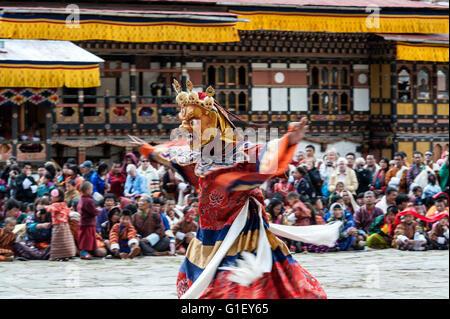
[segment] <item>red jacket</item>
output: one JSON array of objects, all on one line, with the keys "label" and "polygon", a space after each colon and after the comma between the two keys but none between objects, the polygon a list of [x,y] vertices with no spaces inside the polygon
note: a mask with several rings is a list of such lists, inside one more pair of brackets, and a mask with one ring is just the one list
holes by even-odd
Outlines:
[{"label": "red jacket", "polygon": [[101,212],[96,207],[94,200],[89,196],[82,195],[78,204],[77,209],[81,216],[80,222],[80,226],[96,226],[96,216]]},{"label": "red jacket", "polygon": [[124,187],[126,180],[126,175],[122,173],[120,173],[116,175],[111,172],[109,174],[109,183],[111,187],[109,192],[115,195],[117,199],[121,199],[119,198],[123,196],[124,191]]}]

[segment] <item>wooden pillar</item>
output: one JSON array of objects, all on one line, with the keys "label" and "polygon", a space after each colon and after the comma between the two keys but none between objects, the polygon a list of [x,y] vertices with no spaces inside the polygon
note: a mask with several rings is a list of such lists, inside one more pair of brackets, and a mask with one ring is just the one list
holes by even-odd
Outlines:
[{"label": "wooden pillar", "polygon": [[46,147],[46,160],[49,161],[51,157],[51,133],[53,108],[56,107],[55,104],[51,103],[47,103],[46,108],[46,134],[45,139]]},{"label": "wooden pillar", "polygon": [[83,88],[79,88],[78,91],[78,101],[79,117],[80,128],[84,127],[84,108],[83,110],[84,102],[84,93]]},{"label": "wooden pillar", "polygon": [[12,108],[12,143],[13,141],[12,150],[12,155],[17,158],[18,137],[18,115],[19,117],[18,111],[18,107],[17,105],[13,105]]},{"label": "wooden pillar", "polygon": [[136,92],[136,65],[131,63],[130,68],[130,95],[131,107],[132,123],[135,125],[137,122],[137,118],[136,113],[137,113]]},{"label": "wooden pillar", "polygon": [[85,161],[86,161],[86,148],[84,147],[79,147],[78,150],[78,163],[81,164]]}]

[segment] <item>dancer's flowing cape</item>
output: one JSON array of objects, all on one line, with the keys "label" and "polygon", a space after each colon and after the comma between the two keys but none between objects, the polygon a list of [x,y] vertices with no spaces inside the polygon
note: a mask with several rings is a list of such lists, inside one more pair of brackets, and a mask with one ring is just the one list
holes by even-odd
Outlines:
[{"label": "dancer's flowing cape", "polygon": [[295,261],[286,246],[275,234],[295,240],[320,245],[333,246],[338,238],[340,222],[327,225],[299,227],[274,225],[269,223],[264,207],[264,198],[258,186],[271,178],[285,174],[297,146],[288,146],[288,135],[283,138],[258,145],[251,145],[247,143],[238,144],[226,155],[238,160],[224,163],[221,158],[202,158],[200,152],[190,150],[185,143],[178,141],[154,147],[147,145],[140,147],[140,153],[175,169],[192,185],[200,189],[199,211],[200,215],[199,228],[186,253],[186,258],[181,267],[177,281],[178,295],[182,298],[326,298],[326,294],[318,281]]}]

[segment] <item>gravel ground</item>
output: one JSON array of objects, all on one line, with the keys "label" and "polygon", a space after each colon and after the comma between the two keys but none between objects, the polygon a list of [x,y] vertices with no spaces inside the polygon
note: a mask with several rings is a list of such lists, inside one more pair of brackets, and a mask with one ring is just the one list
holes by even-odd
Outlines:
[{"label": "gravel ground", "polygon": [[[115,298],[176,299],[176,279],[178,270],[184,257],[149,257],[132,260],[102,260],[84,261],[77,259],[67,262],[27,261],[29,262],[16,261],[9,263],[0,263],[0,299],[9,298],[39,298],[60,299],[83,298],[92,299]],[[369,299],[398,298],[412,298],[449,299],[449,251],[406,252],[390,249],[376,251],[358,252],[347,252],[320,254],[299,254],[293,255],[309,272],[319,280],[330,298],[335,299],[358,298]]]}]

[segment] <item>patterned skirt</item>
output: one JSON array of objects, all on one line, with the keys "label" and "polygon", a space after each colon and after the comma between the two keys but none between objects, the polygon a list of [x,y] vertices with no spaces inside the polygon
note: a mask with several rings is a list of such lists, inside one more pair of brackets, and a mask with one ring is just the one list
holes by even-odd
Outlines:
[{"label": "patterned skirt", "polygon": [[[264,228],[262,229],[256,208],[250,204],[249,215],[242,230],[222,260],[212,280],[199,298],[214,299],[222,298],[229,299],[327,299],[326,293],[318,281],[293,258],[284,242],[267,229],[268,225],[264,222]],[[178,297],[182,297],[199,277],[211,261],[224,240],[231,227],[225,226],[219,230],[205,230],[199,227],[196,238],[192,240],[187,251],[185,260],[181,267],[177,281]],[[224,266],[236,265],[237,261],[244,251],[254,253],[258,247],[259,231],[265,231],[271,249],[272,266],[271,271],[264,274],[261,278],[257,279],[249,286],[241,285],[229,279],[232,271],[219,269]]]},{"label": "patterned skirt", "polygon": [[60,224],[54,224],[53,227],[51,244],[50,255],[50,260],[54,260],[57,259],[74,257],[76,254],[76,248],[70,228],[69,223],[62,223]]}]

